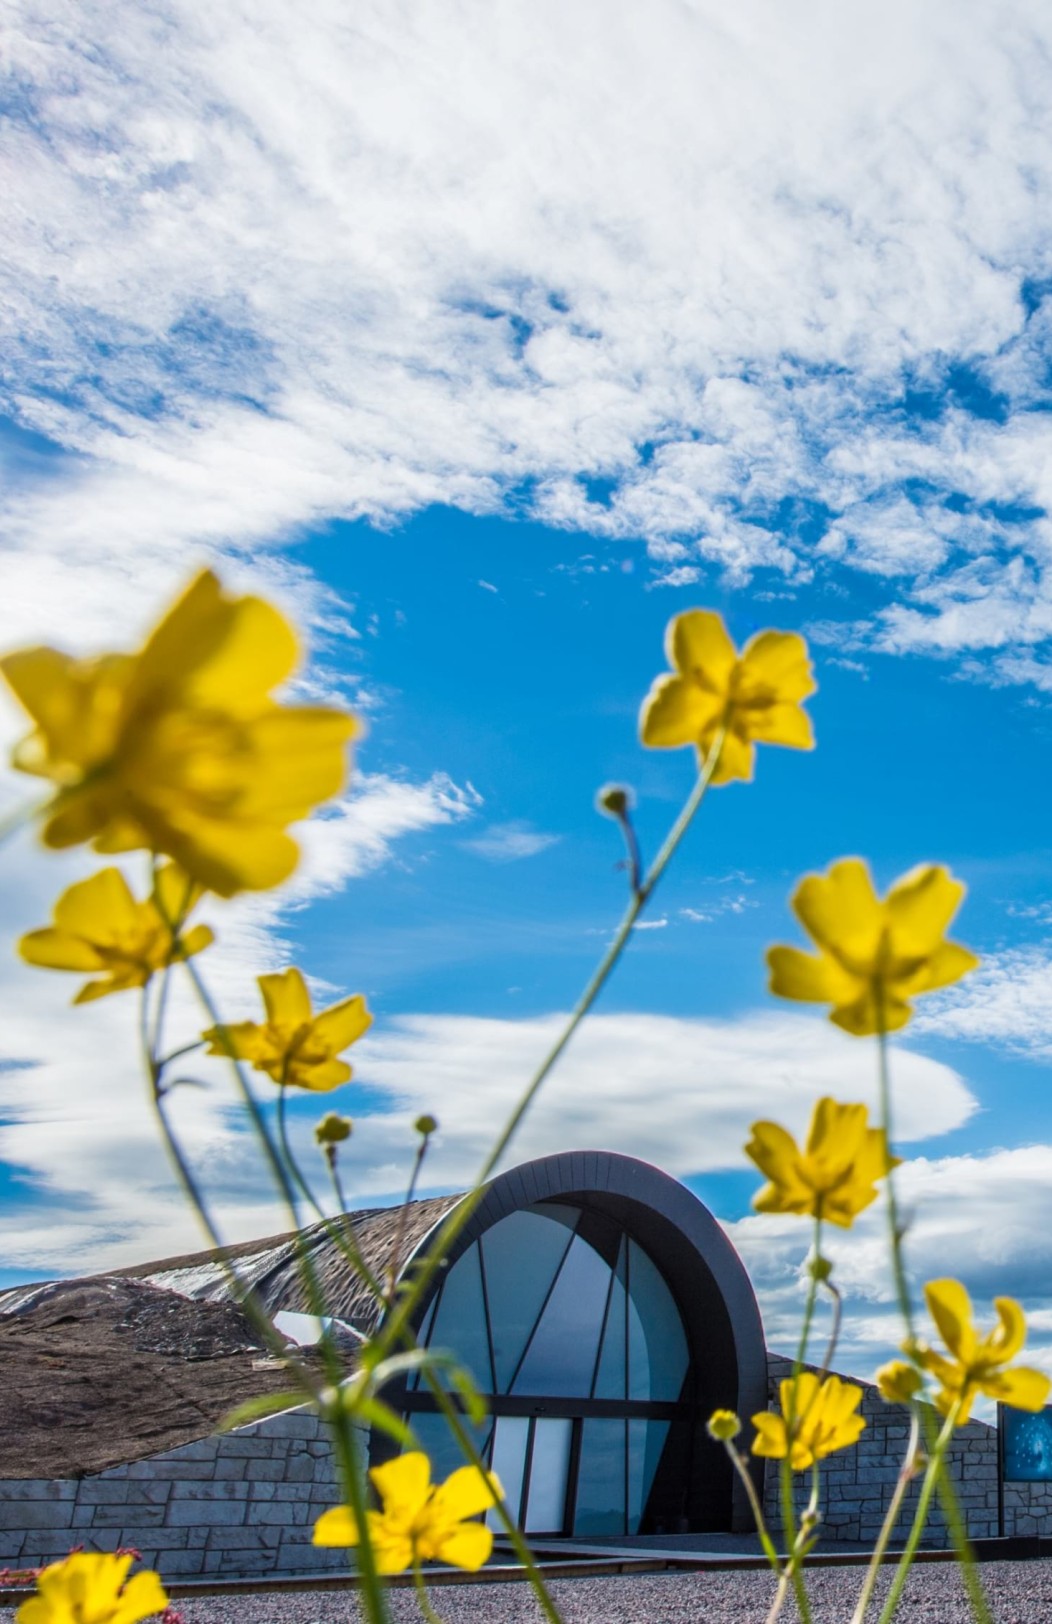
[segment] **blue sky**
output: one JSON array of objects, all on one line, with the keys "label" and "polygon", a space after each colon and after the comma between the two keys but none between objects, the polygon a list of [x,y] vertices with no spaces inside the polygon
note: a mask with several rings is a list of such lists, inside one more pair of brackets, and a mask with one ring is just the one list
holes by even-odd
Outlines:
[{"label": "blue sky", "polygon": [[[953,1268],[982,1296],[1015,1289],[1033,1310],[1039,1357],[1052,1368],[1052,842],[1047,819],[1050,744],[1052,235],[1041,200],[1052,182],[1046,8],[862,3],[834,20],[817,0],[787,16],[772,2],[615,10],[596,4],[362,8],[336,21],[320,0],[294,19],[275,3],[216,17],[192,0],[88,2],[44,30],[30,5],[17,14],[6,86],[9,219],[0,364],[0,506],[5,644],[45,641],[84,651],[134,643],[196,563],[277,599],[305,630],[301,693],[352,703],[367,721],[350,791],[304,839],[305,863],[291,892],[219,909],[211,976],[231,1018],[252,1014],[254,974],[296,960],[323,999],[364,990],[377,1016],[344,1103],[358,1121],[347,1177],[363,1202],[398,1196],[417,1110],[440,1118],[427,1187],[458,1188],[600,951],[625,898],[617,831],[592,805],[600,783],[632,784],[644,849],[653,852],[691,784],[690,752],[643,752],[636,723],[671,614],[699,604],[720,609],[739,643],[765,625],[804,632],[816,660],[815,753],[761,750],[756,783],[713,793],[608,992],[522,1137],[523,1156],[590,1142],[647,1155],[703,1194],[744,1251],[776,1344],[797,1311],[799,1230],[752,1216],[739,1146],[756,1115],[802,1125],[817,1091],[872,1099],[875,1057],[810,1011],[778,1008],[764,991],[763,948],[795,934],[786,901],[798,876],[851,852],[868,857],[882,886],[919,861],[946,861],[970,888],[956,932],[985,962],[972,981],[928,1001],[895,1053],[917,1276]],[[193,1245],[142,1100],[128,1010],[115,998],[66,1020],[69,987],[6,958],[0,974],[0,1216],[10,1278],[111,1266]],[[179,1103],[180,1119],[231,1236],[271,1233],[282,1223],[221,1078]],[[836,1252],[854,1312],[843,1363],[869,1371],[895,1337],[874,1220]],[[9,936],[43,923],[58,887],[87,870],[80,856],[42,862],[23,839],[0,855]],[[305,1101],[293,1123],[308,1156],[315,1105]],[[5,744],[21,723],[0,711]]]}]

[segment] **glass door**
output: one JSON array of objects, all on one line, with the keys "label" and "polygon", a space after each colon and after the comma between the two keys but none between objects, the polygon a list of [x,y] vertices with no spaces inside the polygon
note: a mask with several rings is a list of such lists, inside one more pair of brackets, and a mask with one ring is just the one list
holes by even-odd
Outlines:
[{"label": "glass door", "polygon": [[[491,1461],[492,1469],[501,1480],[509,1509],[527,1534],[564,1534],[567,1526],[567,1503],[573,1435],[573,1421],[566,1417],[531,1418],[502,1416],[495,1420]],[[491,1510],[486,1519],[495,1528],[500,1526],[496,1512]]]}]

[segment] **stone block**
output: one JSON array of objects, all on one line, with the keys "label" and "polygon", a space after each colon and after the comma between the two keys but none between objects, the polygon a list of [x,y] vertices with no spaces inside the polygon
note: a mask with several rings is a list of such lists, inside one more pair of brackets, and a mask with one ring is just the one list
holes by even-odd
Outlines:
[{"label": "stone block", "polygon": [[193,1526],[237,1526],[244,1523],[246,1503],[240,1500],[209,1501],[205,1500],[187,1501],[172,1501],[167,1508],[167,1525],[172,1527]]},{"label": "stone block", "polygon": [[197,1461],[195,1462],[214,1461],[218,1453],[219,1441],[214,1435],[191,1442],[153,1458],[157,1464],[173,1462]]},{"label": "stone block", "polygon": [[30,1500],[20,1503],[0,1502],[0,1532],[7,1530],[29,1530],[71,1527],[74,1507],[72,1500]]},{"label": "stone block", "polygon": [[245,1464],[245,1475],[250,1482],[263,1481],[277,1482],[283,1480],[286,1470],[286,1461],[279,1459],[273,1458],[268,1460],[248,1460]]},{"label": "stone block", "polygon": [[214,1529],[211,1533],[208,1544],[208,1550],[259,1550],[276,1548],[281,1542],[282,1530],[271,1527],[243,1527],[226,1529]]},{"label": "stone block", "polygon": [[158,1550],[155,1564],[163,1579],[189,1578],[201,1576],[206,1552],[202,1549]]},{"label": "stone block", "polygon": [[185,1501],[219,1501],[248,1500],[250,1485],[243,1481],[228,1480],[207,1482],[187,1481],[176,1482],[171,1485],[170,1503]]},{"label": "stone block", "polygon": [[35,1501],[71,1501],[77,1498],[78,1481],[74,1479],[0,1479],[0,1503]]},{"label": "stone block", "polygon": [[[185,1528],[169,1528],[164,1526],[150,1529],[144,1537],[151,1550],[158,1552],[187,1549],[189,1530]],[[128,1539],[122,1539],[121,1543],[134,1544],[133,1534],[135,1530],[128,1530]],[[142,1544],[135,1548],[143,1549]]]},{"label": "stone block", "polygon": [[[95,1507],[92,1528],[126,1527],[130,1525],[141,1530],[162,1526],[166,1519],[166,1508],[164,1504],[134,1506],[118,1505],[102,1505]],[[132,1539],[133,1544],[138,1542]]]},{"label": "stone block", "polygon": [[309,1442],[316,1441],[319,1435],[319,1425],[317,1417],[307,1408],[297,1408],[276,1415],[256,1424],[257,1435],[272,1439],[299,1439]]},{"label": "stone block", "polygon": [[159,1481],[211,1480],[215,1463],[202,1461],[165,1459],[158,1461],[146,1461],[134,1463],[129,1467],[129,1478]]},{"label": "stone block", "polygon": [[[127,1478],[113,1481],[102,1480],[98,1478],[87,1478],[81,1481],[77,1498],[78,1506],[88,1506],[106,1504],[118,1504],[126,1502],[131,1489],[154,1488],[152,1483],[141,1484],[133,1482]],[[165,1483],[163,1487],[165,1496],[169,1487]]]},{"label": "stone block", "polygon": [[312,1482],[315,1474],[315,1463],[310,1456],[301,1454],[290,1456],[285,1465],[284,1480],[291,1484],[300,1484]]},{"label": "stone block", "polygon": [[231,1552],[209,1549],[204,1554],[204,1572],[229,1577],[249,1576],[273,1572],[275,1568],[277,1552],[271,1548],[250,1551],[242,1550]]},{"label": "stone block", "polygon": [[288,1525],[305,1523],[308,1519],[308,1505],[304,1502],[293,1502],[253,1501],[248,1504],[245,1522],[251,1525],[265,1524]]},{"label": "stone block", "polygon": [[245,1457],[231,1457],[219,1456],[215,1462],[214,1481],[239,1480],[244,1478],[247,1463]]},{"label": "stone block", "polygon": [[220,1438],[217,1459],[234,1458],[269,1458],[272,1453],[271,1440],[240,1432]]}]

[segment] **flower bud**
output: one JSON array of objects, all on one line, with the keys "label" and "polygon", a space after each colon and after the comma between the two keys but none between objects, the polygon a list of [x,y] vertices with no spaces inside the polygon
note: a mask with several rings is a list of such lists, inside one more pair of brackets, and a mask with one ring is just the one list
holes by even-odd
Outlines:
[{"label": "flower bud", "polygon": [[717,1409],[711,1416],[706,1425],[706,1429],[710,1437],[716,1441],[729,1442],[738,1436],[741,1430],[741,1421],[735,1412],[724,1409]]},{"label": "flower bud", "polygon": [[881,1367],[877,1372],[876,1383],[883,1399],[888,1403],[908,1404],[917,1396],[923,1385],[923,1377],[914,1367],[902,1360],[893,1360]]},{"label": "flower bud", "polygon": [[424,1138],[428,1138],[437,1131],[439,1125],[435,1117],[429,1114],[423,1114],[414,1121],[414,1130]]},{"label": "flower bud", "polygon": [[615,784],[607,784],[598,791],[596,798],[596,806],[599,811],[618,819],[624,818],[631,809],[633,802],[632,793],[627,787]]},{"label": "flower bud", "polygon": [[352,1120],[335,1112],[330,1112],[318,1122],[314,1131],[316,1142],[321,1146],[331,1146],[350,1138],[353,1128]]},{"label": "flower bud", "polygon": [[819,1254],[809,1259],[807,1266],[809,1275],[818,1283],[828,1282],[833,1270],[833,1262]]}]

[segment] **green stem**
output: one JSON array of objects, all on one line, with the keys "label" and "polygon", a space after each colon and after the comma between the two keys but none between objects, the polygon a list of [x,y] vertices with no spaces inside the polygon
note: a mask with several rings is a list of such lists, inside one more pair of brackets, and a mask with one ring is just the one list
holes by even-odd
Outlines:
[{"label": "green stem", "polygon": [[831,1368],[840,1334],[843,1310],[843,1299],[839,1289],[828,1280],[821,1282],[833,1300],[833,1316],[830,1334],[819,1375],[819,1380],[824,1380]]},{"label": "green stem", "polygon": [[[495,1510],[533,1588],[541,1608],[550,1624],[563,1624],[561,1619],[525,1539],[502,1499],[496,1499]],[[466,1459],[489,1480],[491,1474],[484,1462],[470,1433],[464,1425],[455,1403],[430,1369],[424,1368],[423,1376]]]},{"label": "green stem", "polygon": [[919,1423],[916,1404],[912,1408],[910,1433],[906,1452],[897,1482],[868,1565],[859,1598],[851,1619],[851,1624],[863,1624],[865,1614],[869,1606],[877,1577],[907,1491],[916,1474],[916,1457],[919,1444]]},{"label": "green stem", "polygon": [[[185,966],[200,1002],[219,1035],[259,1141],[289,1213],[296,1236],[295,1257],[309,1312],[324,1321],[325,1302],[309,1250],[303,1243],[291,1177],[268,1131],[259,1106],[252,1092],[221,1017],[203,981],[191,960],[184,960]],[[359,1528],[358,1563],[368,1624],[387,1624],[388,1613],[377,1570],[366,1514],[365,1497],[351,1422],[341,1402],[322,1410],[332,1429],[345,1499]],[[338,1390],[343,1375],[338,1352],[329,1330],[325,1331],[319,1343],[331,1385]]]},{"label": "green stem", "polygon": [[[788,1573],[792,1583],[802,1624],[810,1624],[811,1617],[805,1582],[797,1550],[800,1534],[796,1520],[793,1490],[793,1474],[791,1460],[792,1444],[800,1427],[806,1419],[807,1413],[797,1416],[796,1402],[799,1380],[805,1361],[817,1301],[818,1281],[816,1270],[813,1266],[809,1271],[808,1288],[800,1336],[793,1366],[789,1405],[783,1418],[786,1430],[786,1452],[780,1463],[780,1495],[788,1561]],[[813,1260],[821,1258],[822,1219],[816,1215],[813,1233]]]},{"label": "green stem", "polygon": [[780,1581],[789,1579],[787,1573],[783,1573],[782,1566],[775,1546],[767,1527],[759,1495],[747,1465],[732,1441],[727,1439],[725,1446],[733,1467],[742,1483],[748,1498],[763,1551],[773,1571]]},{"label": "green stem", "polygon": [[419,1561],[414,1560],[413,1569],[414,1585],[422,1615],[428,1624],[443,1624],[441,1617],[431,1606]]},{"label": "green stem", "polygon": [[416,1151],[406,1194],[401,1207],[389,1265],[386,1301],[389,1308],[393,1306],[401,1268],[402,1253],[404,1246],[409,1207],[413,1200],[422,1164],[428,1148],[428,1136],[424,1134]]},{"label": "green stem", "polygon": [[719,730],[695,784],[638,890],[633,894],[616,932],[561,1032],[534,1073],[486,1158],[472,1189],[445,1220],[421,1268],[385,1324],[378,1341],[385,1350],[397,1341],[460,1233],[469,1222],[482,1197],[484,1187],[504,1155],[535,1098],[616,967],[637,920],[652,895],[702,803],[722,753],[725,729]]},{"label": "green stem", "polygon": [[[970,1605],[977,1624],[992,1624],[992,1619],[975,1563],[974,1555],[960,1511],[954,1486],[946,1473],[940,1468],[936,1475],[936,1486],[944,1508],[953,1545],[961,1566]],[[913,1313],[902,1243],[902,1229],[896,1195],[894,1170],[889,1168],[886,1179],[888,1225],[896,1294],[906,1333],[907,1348],[915,1342]],[[881,1122],[889,1155],[894,1144],[888,1042],[884,1012],[883,984],[878,980],[874,988],[878,1022],[878,1046]],[[929,1456],[934,1458],[936,1443],[936,1426],[926,1405],[922,1411],[922,1424]]]},{"label": "green stem", "polygon": [[896,1568],[893,1580],[879,1617],[878,1624],[889,1624],[893,1618],[926,1524],[932,1496],[945,1452],[951,1439],[957,1410],[955,1406],[940,1432],[926,1469],[907,1542]]}]

